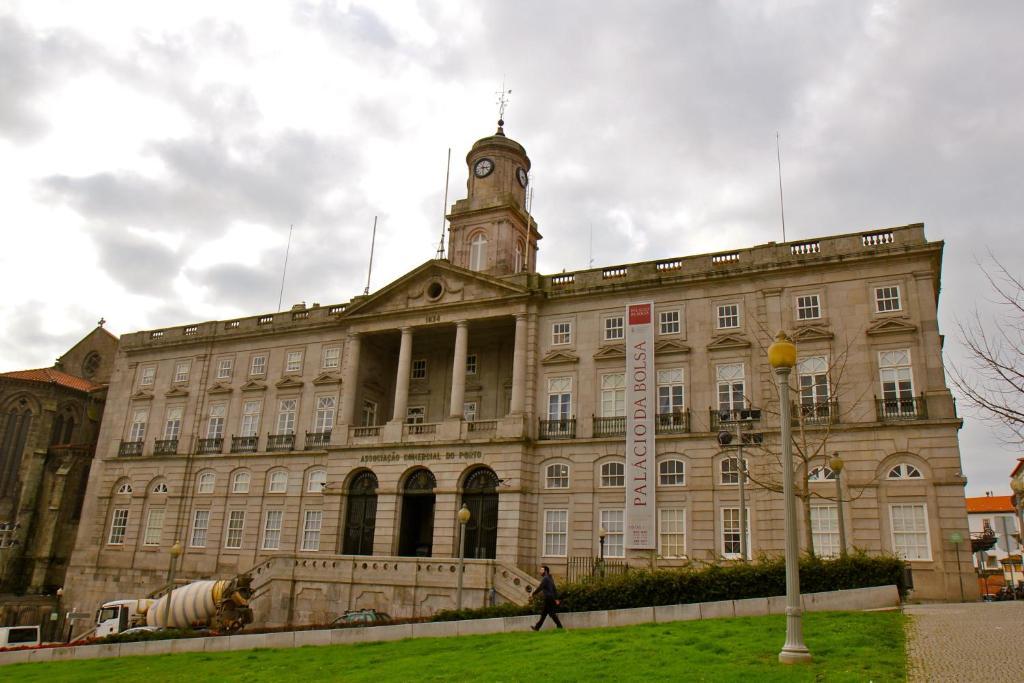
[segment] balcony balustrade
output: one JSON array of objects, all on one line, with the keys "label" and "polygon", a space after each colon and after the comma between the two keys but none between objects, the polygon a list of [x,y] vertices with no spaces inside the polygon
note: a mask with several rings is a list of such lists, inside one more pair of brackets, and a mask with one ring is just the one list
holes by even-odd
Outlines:
[{"label": "balcony balustrade", "polygon": [[689,425],[690,421],[689,410],[658,414],[656,417],[656,434],[677,434],[689,432]]},{"label": "balcony balustrade", "polygon": [[593,417],[593,434],[594,438],[603,437],[625,436],[625,416],[613,416],[611,417]]},{"label": "balcony balustrade", "polygon": [[717,431],[727,424],[738,422],[753,423],[761,420],[762,414],[761,408],[712,409],[709,410],[710,418],[710,431]]},{"label": "balcony balustrade", "polygon": [[438,425],[435,423],[410,423],[405,425],[405,433],[411,435],[419,435],[436,434]]},{"label": "balcony balustrade", "polygon": [[802,424],[807,425],[825,425],[838,423],[839,419],[838,403],[835,398],[822,401],[803,401],[792,406],[793,425]]},{"label": "balcony balustrade", "polygon": [[199,439],[196,451],[196,454],[200,455],[219,454],[222,452],[224,439],[221,437],[217,437],[213,438],[209,438]]},{"label": "balcony balustrade", "polygon": [[268,434],[266,450],[269,452],[285,452],[294,450],[295,442],[295,436],[292,432],[287,434]]},{"label": "balcony balustrade", "polygon": [[231,453],[255,453],[258,449],[259,436],[232,436],[231,447]]},{"label": "balcony balustrade", "polygon": [[154,455],[177,455],[178,439],[160,439],[162,440],[155,440]]},{"label": "balcony balustrade", "polygon": [[144,441],[122,441],[119,446],[118,455],[120,457],[137,457],[143,454]]},{"label": "balcony balustrade", "polygon": [[497,420],[475,420],[471,421],[467,421],[467,432],[473,433],[484,432],[493,432],[497,430]]},{"label": "balcony balustrade", "polygon": [[331,431],[325,431],[323,432],[306,432],[305,437],[305,449],[309,450],[326,448],[329,445],[331,436]]},{"label": "balcony balustrade", "polygon": [[362,426],[358,427],[353,427],[351,431],[353,437],[358,438],[379,437],[381,429],[381,426]]},{"label": "balcony balustrade", "polygon": [[892,398],[876,399],[876,409],[878,421],[883,422],[910,421],[927,419],[927,404],[923,395],[918,397]]},{"label": "balcony balustrade", "polygon": [[576,418],[567,418],[556,420],[540,420],[539,439],[543,440],[558,439],[572,439],[576,438]]}]

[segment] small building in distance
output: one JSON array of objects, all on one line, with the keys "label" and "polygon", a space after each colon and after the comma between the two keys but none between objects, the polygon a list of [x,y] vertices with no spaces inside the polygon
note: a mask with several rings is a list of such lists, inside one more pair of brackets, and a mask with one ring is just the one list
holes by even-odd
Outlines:
[{"label": "small building in distance", "polygon": [[1004,585],[1015,585],[1024,578],[1021,569],[1021,551],[1019,518],[1012,495],[995,495],[991,491],[984,496],[966,498],[970,530],[972,538],[978,538],[984,536],[994,536],[995,543],[991,548],[974,553],[973,563],[981,578],[981,591],[992,593]]}]

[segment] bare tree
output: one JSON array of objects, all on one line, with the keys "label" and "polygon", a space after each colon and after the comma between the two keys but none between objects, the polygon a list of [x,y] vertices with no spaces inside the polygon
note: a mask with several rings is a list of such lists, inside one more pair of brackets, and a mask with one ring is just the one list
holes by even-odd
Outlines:
[{"label": "bare tree", "polygon": [[984,419],[996,425],[1008,443],[1024,444],[1024,280],[1010,273],[1005,266],[990,254],[993,265],[978,264],[994,296],[992,302],[997,308],[996,314],[983,318],[977,308],[967,321],[958,321],[959,335],[968,355],[966,363],[960,367],[951,363],[951,382],[971,406],[977,410]]}]

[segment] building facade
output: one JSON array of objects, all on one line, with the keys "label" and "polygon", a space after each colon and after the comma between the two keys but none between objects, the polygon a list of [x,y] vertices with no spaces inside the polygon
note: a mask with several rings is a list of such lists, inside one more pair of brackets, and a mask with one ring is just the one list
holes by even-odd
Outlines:
[{"label": "building facade", "polygon": [[979,575],[980,586],[987,593],[993,593],[1004,585],[1013,586],[1024,579],[1024,573],[1021,561],[1021,551],[1019,518],[1013,495],[994,495],[989,491],[986,496],[966,498],[970,531],[972,538],[989,537],[992,544],[987,550],[981,550],[973,554],[973,565]]},{"label": "building facade", "polygon": [[[912,563],[917,597],[942,600],[960,595],[951,531],[967,532],[956,413],[944,376],[936,314],[943,244],[927,241],[919,225],[552,275],[537,274],[538,227],[524,207],[530,166],[525,150],[500,130],[469,151],[467,197],[451,206],[448,260],[430,260],[377,292],[340,304],[128,334],[121,341],[98,451],[67,589],[80,609],[157,589],[166,581],[172,543],[184,546],[177,575],[195,579],[251,571],[274,598],[254,605],[258,620],[276,624],[320,620],[353,607],[377,607],[398,615],[417,615],[454,605],[460,532],[455,512],[465,503],[472,515],[465,529],[465,604],[525,599],[539,561],[565,577],[577,558],[615,557],[634,565],[680,566],[732,560],[783,553],[783,508],[778,486],[779,400],[764,351],[779,328],[792,331],[801,359],[793,378],[804,487],[803,537],[822,555],[840,552],[836,484],[828,458],[841,453],[845,535],[850,549],[901,554]],[[628,303],[654,302],[655,466],[656,550],[634,551],[625,540],[627,389],[624,317]],[[739,424],[749,478],[745,487],[746,544],[741,542],[738,452],[718,444],[718,432]]]}]

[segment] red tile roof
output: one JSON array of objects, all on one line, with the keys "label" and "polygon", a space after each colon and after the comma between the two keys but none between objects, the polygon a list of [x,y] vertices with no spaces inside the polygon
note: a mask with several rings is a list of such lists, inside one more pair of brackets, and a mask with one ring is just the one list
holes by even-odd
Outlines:
[{"label": "red tile roof", "polygon": [[0,373],[0,378],[6,378],[53,384],[80,391],[87,392],[100,388],[102,386],[87,379],[79,377],[51,368],[24,370]]},{"label": "red tile roof", "polygon": [[992,496],[970,497],[966,498],[967,509],[968,513],[1014,512],[1015,510],[1012,500],[1012,496],[1007,495],[1005,496]]}]

